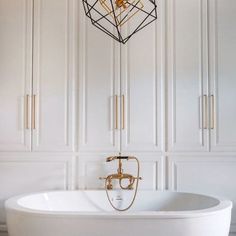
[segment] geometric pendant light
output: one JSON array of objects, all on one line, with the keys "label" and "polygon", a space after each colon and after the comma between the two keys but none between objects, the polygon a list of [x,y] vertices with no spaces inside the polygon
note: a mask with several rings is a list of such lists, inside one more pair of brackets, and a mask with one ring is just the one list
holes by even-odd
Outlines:
[{"label": "geometric pendant light", "polygon": [[92,24],[119,42],[124,44],[136,33],[157,19],[157,9],[156,0],[82,0],[86,16],[90,18]]}]

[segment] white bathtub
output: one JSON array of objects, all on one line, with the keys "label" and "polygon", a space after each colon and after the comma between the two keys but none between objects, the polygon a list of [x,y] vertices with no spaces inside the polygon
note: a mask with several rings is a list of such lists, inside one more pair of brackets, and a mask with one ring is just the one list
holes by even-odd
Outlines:
[{"label": "white bathtub", "polygon": [[[139,191],[134,205],[131,210],[124,212],[115,212],[111,207],[108,202],[104,191],[57,191],[34,194],[12,198],[6,201],[7,223],[10,236],[122,236],[209,236],[228,236],[230,225],[232,202],[201,195],[187,193],[148,191]],[[112,201],[116,206],[123,207],[128,204],[128,201],[131,197],[131,192],[127,192],[111,191]]]}]

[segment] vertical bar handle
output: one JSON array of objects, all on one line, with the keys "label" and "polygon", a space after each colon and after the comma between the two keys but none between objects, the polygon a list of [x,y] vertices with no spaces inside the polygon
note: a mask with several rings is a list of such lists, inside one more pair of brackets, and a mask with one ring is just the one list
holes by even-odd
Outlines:
[{"label": "vertical bar handle", "polygon": [[115,95],[115,129],[118,129],[118,97],[119,96]]},{"label": "vertical bar handle", "polygon": [[27,93],[25,103],[25,125],[26,129],[30,129],[29,120],[29,101],[30,97]]},{"label": "vertical bar handle", "polygon": [[208,104],[207,95],[203,95],[203,129],[207,129],[208,127],[208,114],[207,116],[208,112]]},{"label": "vertical bar handle", "polygon": [[215,127],[215,102],[214,95],[211,95],[210,99],[211,101],[211,129],[214,129]]},{"label": "vertical bar handle", "polygon": [[32,100],[32,129],[36,129],[36,95],[33,95]]},{"label": "vertical bar handle", "polygon": [[122,95],[122,129],[125,129],[125,95]]}]

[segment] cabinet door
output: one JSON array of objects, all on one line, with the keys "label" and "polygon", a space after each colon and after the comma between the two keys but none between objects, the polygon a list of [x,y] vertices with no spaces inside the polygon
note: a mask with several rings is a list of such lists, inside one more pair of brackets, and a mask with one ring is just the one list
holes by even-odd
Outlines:
[{"label": "cabinet door", "polygon": [[210,66],[211,88],[212,92],[211,103],[211,147],[212,151],[236,151],[236,128],[235,124],[236,118],[236,107],[235,103],[236,99],[236,68],[235,64],[236,56],[236,29],[235,24],[236,2],[235,0],[210,0]]},{"label": "cabinet door", "polygon": [[79,151],[99,151],[103,152],[112,151],[119,152],[120,146],[119,115],[119,95],[120,91],[119,86],[119,58],[118,51],[119,44],[101,31],[94,27],[86,16],[81,3],[80,8],[80,36],[79,40],[80,44],[79,51]]},{"label": "cabinet door", "polygon": [[207,46],[207,0],[168,0],[168,26],[168,72],[167,70],[168,85],[168,151],[207,151],[209,144],[208,138],[209,132],[203,129],[207,127],[207,100],[205,95],[207,95]]},{"label": "cabinet door", "polygon": [[30,103],[27,107],[27,95],[30,95],[31,89],[31,83],[32,77],[31,72],[32,50],[32,0],[1,0],[0,3],[0,151],[25,151],[30,150],[30,135],[31,131],[27,128],[29,120],[28,113]]},{"label": "cabinet door", "polygon": [[35,104],[35,118],[32,123],[33,133],[33,151],[65,151],[72,150],[73,142],[73,136],[72,132],[74,111],[73,106],[73,91],[75,60],[76,47],[74,46],[76,42],[75,32],[77,19],[75,18],[76,6],[74,0],[35,0],[34,7],[34,61],[33,66],[34,70],[33,79],[34,84],[33,87],[35,98],[35,102],[33,98],[33,106]]},{"label": "cabinet door", "polygon": [[[163,64],[164,60],[163,55],[164,50],[163,39],[164,35],[162,31],[162,14],[165,9],[157,9],[161,12],[157,21],[153,22],[133,36],[126,44],[121,46],[121,76],[122,80],[121,99],[121,121],[122,143],[121,150],[125,152],[143,151],[148,152],[158,152],[162,150],[162,116],[164,113],[161,106],[162,94],[161,90],[163,74]],[[133,18],[130,25],[124,26],[124,31],[132,32],[132,27],[135,23],[139,24],[141,20],[142,14],[137,13]],[[162,1],[158,1],[159,3],[158,7],[162,7]]]}]

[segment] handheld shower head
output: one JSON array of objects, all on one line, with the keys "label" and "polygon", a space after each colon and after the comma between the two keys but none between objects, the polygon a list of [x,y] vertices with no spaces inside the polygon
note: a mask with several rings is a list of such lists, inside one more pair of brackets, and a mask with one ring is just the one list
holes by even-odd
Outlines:
[{"label": "handheld shower head", "polygon": [[115,156],[111,156],[106,158],[106,162],[110,162],[118,158]]},{"label": "handheld shower head", "polygon": [[135,157],[129,156],[111,156],[106,158],[106,162],[110,162],[114,160],[126,160],[135,159]]}]

